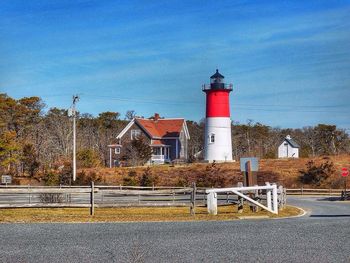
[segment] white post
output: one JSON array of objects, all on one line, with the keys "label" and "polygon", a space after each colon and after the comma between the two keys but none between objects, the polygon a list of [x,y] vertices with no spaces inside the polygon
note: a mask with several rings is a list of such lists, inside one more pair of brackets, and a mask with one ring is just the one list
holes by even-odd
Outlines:
[{"label": "white post", "polygon": [[75,95],[73,97],[72,113],[73,117],[73,181],[77,180],[76,179],[76,109],[75,107],[76,103],[79,99],[79,97]]},{"label": "white post", "polygon": [[77,180],[76,179],[76,119],[75,108],[73,114],[73,181]]},{"label": "white post", "polygon": [[273,191],[272,189],[273,197],[273,210],[277,215],[278,211],[278,200],[277,189],[277,185],[275,184],[271,185],[273,186]]},{"label": "white post", "polygon": [[208,213],[213,215],[217,215],[217,193],[212,192],[207,195],[207,205]]},{"label": "white post", "polygon": [[[272,210],[272,207],[271,200],[272,202],[271,197],[271,190],[267,189],[266,192],[267,190],[266,194],[267,204],[268,209]],[[270,186],[270,183],[266,182],[266,186]]]}]

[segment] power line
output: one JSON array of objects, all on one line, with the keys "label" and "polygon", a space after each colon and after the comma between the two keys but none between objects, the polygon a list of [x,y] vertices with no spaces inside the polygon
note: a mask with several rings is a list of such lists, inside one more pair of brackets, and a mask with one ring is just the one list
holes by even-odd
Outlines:
[{"label": "power line", "polygon": [[[191,104],[195,104],[202,105],[202,102],[194,101],[183,101],[159,100],[151,100],[136,98],[114,97],[101,95],[97,95],[87,94],[81,93],[80,95],[91,99],[98,100],[102,99],[105,100],[113,100],[125,102],[141,103],[157,104],[162,104],[167,105],[171,104],[174,105]],[[294,112],[296,109],[294,108],[342,108],[349,107],[349,104],[333,105],[299,105],[277,104],[253,104],[237,103],[233,103],[233,106],[254,107],[277,107],[292,108]],[[51,94],[43,96],[47,97],[61,97],[66,96],[71,94]],[[251,110],[265,110],[263,109],[255,109],[255,108]],[[239,107],[234,107],[237,108]]]},{"label": "power line", "polygon": [[[283,105],[261,104],[250,104],[234,103],[232,107],[233,109],[248,110],[260,111],[279,112],[281,111],[286,112],[303,112],[326,113],[348,113],[344,111],[316,110],[308,110],[306,109],[329,108],[340,108],[348,105]],[[126,98],[96,95],[84,95],[84,97],[91,98],[97,100],[99,99],[104,100],[111,100],[144,104],[149,104],[172,105],[197,104],[202,106],[203,102],[193,101],[179,101],[157,100],[149,100],[133,98]],[[278,109],[251,108],[252,107],[282,107]],[[300,108],[306,108],[305,110],[301,110]],[[239,107],[235,107],[236,104]]]}]

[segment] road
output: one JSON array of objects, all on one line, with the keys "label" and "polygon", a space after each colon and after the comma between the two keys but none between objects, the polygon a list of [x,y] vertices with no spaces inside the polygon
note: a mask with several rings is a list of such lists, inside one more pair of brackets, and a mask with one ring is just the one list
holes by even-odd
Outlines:
[{"label": "road", "polygon": [[308,212],[305,216],[297,218],[269,220],[241,220],[225,222],[189,222],[155,223],[104,223],[82,224],[0,224],[0,247],[0,262],[319,262],[350,262],[350,203],[333,202],[315,198],[304,197],[294,198],[289,197],[289,203],[304,207]]}]

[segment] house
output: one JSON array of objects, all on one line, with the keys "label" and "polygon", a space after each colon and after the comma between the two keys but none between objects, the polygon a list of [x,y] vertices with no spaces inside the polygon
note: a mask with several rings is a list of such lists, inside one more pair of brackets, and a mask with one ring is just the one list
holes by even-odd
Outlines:
[{"label": "house", "polygon": [[117,143],[115,144],[109,145],[110,163],[110,167],[119,166],[121,159],[125,154],[125,147],[132,139],[141,138],[151,146],[153,153],[149,163],[160,164],[172,161],[178,159],[187,160],[188,156],[188,141],[190,138],[186,122],[183,118],[160,118],[159,114],[156,113],[151,119],[137,118],[132,119],[124,129],[120,132],[116,138]]},{"label": "house", "polygon": [[299,150],[300,146],[292,139],[290,135],[287,135],[283,142],[282,142],[278,148],[278,158],[299,158]]}]

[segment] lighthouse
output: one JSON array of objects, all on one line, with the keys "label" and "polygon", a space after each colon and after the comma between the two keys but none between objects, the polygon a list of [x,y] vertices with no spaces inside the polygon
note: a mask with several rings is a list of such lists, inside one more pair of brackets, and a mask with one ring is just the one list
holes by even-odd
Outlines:
[{"label": "lighthouse", "polygon": [[210,77],[210,85],[203,85],[203,90],[206,94],[206,110],[205,133],[205,138],[204,159],[209,162],[217,161],[219,162],[232,161],[232,152],[231,129],[229,95],[232,90],[232,84],[224,84],[224,76],[219,73],[218,68],[215,74]]}]

